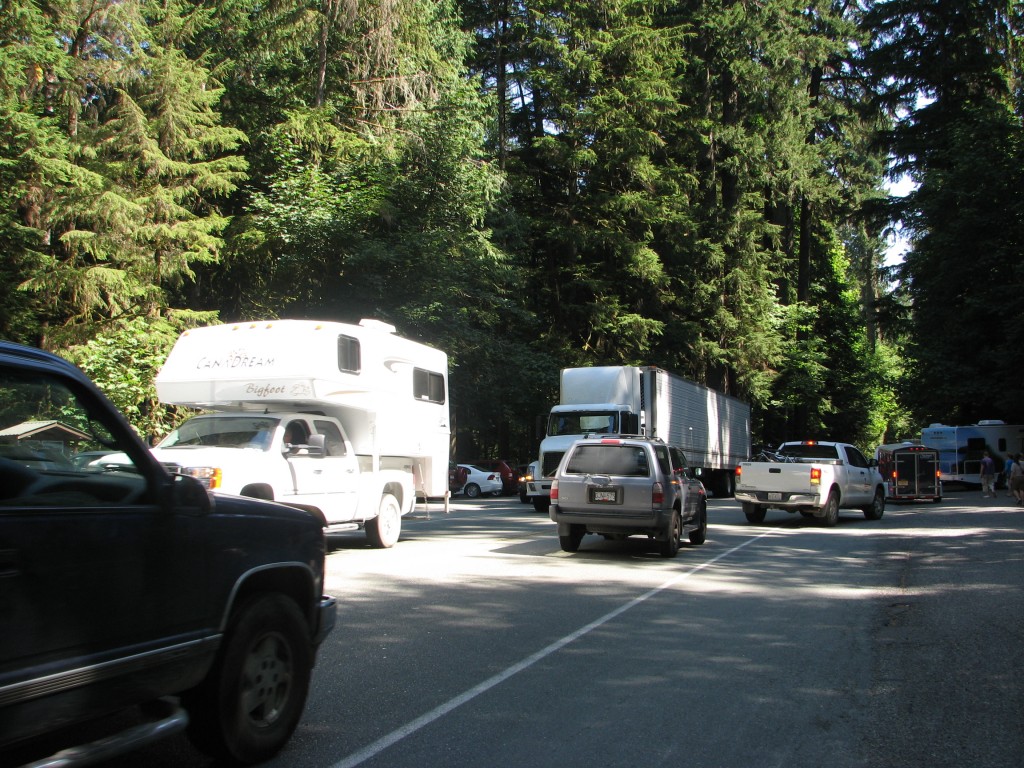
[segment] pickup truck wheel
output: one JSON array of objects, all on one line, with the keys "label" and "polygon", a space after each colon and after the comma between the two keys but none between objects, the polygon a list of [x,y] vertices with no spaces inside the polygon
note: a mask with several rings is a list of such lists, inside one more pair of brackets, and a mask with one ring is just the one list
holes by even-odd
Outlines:
[{"label": "pickup truck wheel", "polygon": [[391,548],[399,540],[401,529],[401,509],[397,499],[394,495],[386,493],[382,496],[377,517],[367,521],[365,528],[367,537],[374,548]]},{"label": "pickup truck wheel", "polygon": [[824,513],[821,519],[822,523],[825,527],[834,527],[838,521],[839,501],[836,493],[834,490],[830,492],[823,509]]},{"label": "pickup truck wheel", "polygon": [[585,527],[577,525],[571,525],[568,535],[559,535],[560,546],[563,551],[574,553],[578,551],[580,544],[585,533]]},{"label": "pickup truck wheel", "polygon": [[305,705],[313,663],[313,656],[308,625],[295,602],[281,594],[257,596],[245,604],[232,618],[219,654],[207,678],[200,686],[182,697],[190,716],[189,735],[197,747],[217,758],[235,763],[248,764],[267,760],[285,745],[298,723]]},{"label": "pickup truck wheel", "polygon": [[871,520],[876,520],[881,519],[884,513],[885,505],[885,498],[882,489],[877,488],[873,500],[871,504],[863,508],[863,512],[866,519]]},{"label": "pickup truck wheel", "polygon": [[472,483],[468,483],[464,488],[464,493],[466,497],[471,499],[479,497],[481,494],[481,490],[478,484]]},{"label": "pickup truck wheel", "polygon": [[659,546],[660,554],[666,558],[673,558],[678,554],[682,530],[680,515],[678,511],[673,511],[670,523],[666,532],[666,536],[665,540],[659,542]]},{"label": "pickup truck wheel", "polygon": [[707,534],[707,509],[705,504],[702,504],[698,517],[698,526],[696,529],[689,531],[688,536],[689,542],[693,545],[702,545],[706,542]]},{"label": "pickup truck wheel", "polygon": [[764,521],[766,513],[765,507],[748,502],[743,502],[742,505],[743,512],[748,523],[755,524],[760,524]]}]

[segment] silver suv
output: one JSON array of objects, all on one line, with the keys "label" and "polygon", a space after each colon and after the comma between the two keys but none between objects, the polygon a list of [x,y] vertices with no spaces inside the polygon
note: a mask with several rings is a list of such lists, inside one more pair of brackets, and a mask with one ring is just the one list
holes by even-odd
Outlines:
[{"label": "silver suv", "polygon": [[706,491],[688,466],[682,451],[655,438],[636,436],[603,435],[576,440],[564,455],[551,487],[550,518],[557,523],[560,543],[563,551],[576,552],[584,535],[591,533],[614,539],[644,534],[658,542],[660,552],[665,558],[677,555],[683,531],[687,531],[690,544],[699,545],[705,543],[707,530]]}]

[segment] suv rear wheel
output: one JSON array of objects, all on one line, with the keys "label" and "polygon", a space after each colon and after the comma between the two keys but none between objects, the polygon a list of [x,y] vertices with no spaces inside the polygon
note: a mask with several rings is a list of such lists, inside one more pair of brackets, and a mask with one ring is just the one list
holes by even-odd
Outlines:
[{"label": "suv rear wheel", "polygon": [[680,542],[682,531],[682,526],[679,511],[674,509],[669,526],[666,532],[666,539],[659,542],[659,548],[662,556],[668,558],[672,558],[677,555],[680,547]]},{"label": "suv rear wheel", "polygon": [[578,525],[571,525],[567,535],[559,534],[559,540],[562,550],[566,552],[577,552],[585,532],[585,527]]}]

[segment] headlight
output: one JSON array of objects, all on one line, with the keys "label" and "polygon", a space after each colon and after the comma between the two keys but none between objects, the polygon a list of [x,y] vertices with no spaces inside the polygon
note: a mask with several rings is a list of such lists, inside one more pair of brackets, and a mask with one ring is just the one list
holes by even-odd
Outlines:
[{"label": "headlight", "polygon": [[178,470],[180,474],[190,475],[200,481],[207,489],[212,490],[220,487],[222,483],[222,472],[220,468],[208,467],[183,467]]}]

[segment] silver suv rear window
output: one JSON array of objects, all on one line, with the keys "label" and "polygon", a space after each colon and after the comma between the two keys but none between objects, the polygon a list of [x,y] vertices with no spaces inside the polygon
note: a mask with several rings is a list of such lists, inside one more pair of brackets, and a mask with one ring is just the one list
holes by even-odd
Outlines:
[{"label": "silver suv rear window", "polygon": [[641,446],[614,444],[596,444],[594,445],[581,445],[576,448],[566,466],[565,473],[570,474],[597,474],[636,477],[650,477],[650,464],[647,450]]}]

